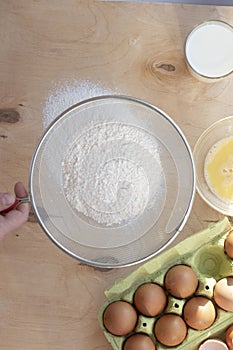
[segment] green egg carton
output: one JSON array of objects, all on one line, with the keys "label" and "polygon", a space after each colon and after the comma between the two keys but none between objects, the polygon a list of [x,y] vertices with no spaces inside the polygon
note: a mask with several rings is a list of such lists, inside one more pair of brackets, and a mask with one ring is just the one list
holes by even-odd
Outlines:
[{"label": "green egg carton", "polygon": [[[133,304],[133,295],[138,286],[146,282],[153,282],[158,283],[163,286],[165,273],[174,265],[183,264],[189,265],[195,272],[199,280],[199,285],[195,295],[200,295],[208,297],[213,301],[213,290],[216,283],[219,279],[233,275],[233,261],[224,253],[224,242],[227,235],[232,229],[229,221],[226,217],[219,221],[211,224],[205,229],[194,234],[170,249],[153,258],[142,265],[124,278],[116,281],[114,285],[106,290],[105,293],[107,300],[100,310],[99,315],[99,322],[105,336],[114,350],[123,350],[123,344],[127,336],[115,336],[108,332],[104,326],[103,321],[103,314],[106,307],[112,302],[118,300],[123,300]],[[199,331],[188,327],[188,333],[185,339],[180,345],[168,348],[182,350],[197,350],[201,343],[208,338],[215,338],[224,339],[224,333],[229,326],[233,323],[233,313],[228,311],[221,309],[215,304],[217,312],[217,316],[215,322],[207,329]],[[139,314],[137,325],[133,333],[142,332],[148,334],[156,344],[157,350],[168,349],[155,339],[153,332],[153,328],[156,321],[161,314],[155,317],[146,317]],[[186,300],[168,296],[168,303],[166,309],[162,314],[171,313],[182,315],[183,307]]]}]

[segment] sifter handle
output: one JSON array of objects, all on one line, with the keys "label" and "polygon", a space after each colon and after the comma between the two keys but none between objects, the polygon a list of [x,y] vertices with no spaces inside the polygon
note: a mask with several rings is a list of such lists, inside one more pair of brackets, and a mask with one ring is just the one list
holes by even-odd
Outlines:
[{"label": "sifter handle", "polygon": [[21,198],[17,198],[16,196],[15,202],[9,207],[1,211],[0,210],[0,215],[4,215],[11,211],[11,210],[16,209],[19,205],[23,203],[30,202],[30,201],[29,197]]}]

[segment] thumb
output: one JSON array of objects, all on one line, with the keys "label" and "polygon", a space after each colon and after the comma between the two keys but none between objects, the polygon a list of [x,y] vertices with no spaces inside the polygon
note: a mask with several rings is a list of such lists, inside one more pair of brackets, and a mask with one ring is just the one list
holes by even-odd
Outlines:
[{"label": "thumb", "polygon": [[0,193],[0,211],[1,211],[10,207],[15,201],[15,196],[9,193]]}]

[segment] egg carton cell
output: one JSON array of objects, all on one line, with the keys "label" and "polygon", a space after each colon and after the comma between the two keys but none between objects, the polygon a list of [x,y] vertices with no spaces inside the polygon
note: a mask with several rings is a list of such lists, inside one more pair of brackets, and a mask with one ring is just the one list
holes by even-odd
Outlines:
[{"label": "egg carton cell", "polygon": [[206,246],[199,251],[194,254],[193,259],[193,265],[200,275],[214,278],[217,280],[223,276],[229,275],[232,271],[232,266],[229,262],[229,258],[227,256],[224,251],[224,246],[221,241],[214,245]]},{"label": "egg carton cell", "polygon": [[[139,267],[124,278],[116,281],[114,285],[107,289],[105,293],[107,300],[100,310],[99,315],[99,322],[105,336],[114,349],[112,350],[125,350],[126,339],[135,334],[147,335],[150,338],[140,337],[131,338],[129,342],[133,342],[138,339],[147,341],[151,346],[151,339],[157,350],[163,350],[169,348],[183,350],[197,350],[201,343],[209,337],[223,337],[224,332],[233,322],[233,312],[227,310],[231,310],[231,297],[233,302],[232,290],[233,286],[233,261],[226,253],[224,247],[225,240],[232,228],[227,218],[224,218],[218,222],[211,224],[204,230],[192,235],[172,248],[162,253]],[[137,321],[134,327],[129,333],[122,336],[117,336],[110,333],[106,328],[103,321],[103,313],[107,306],[117,300],[122,300],[127,302],[136,310],[137,316]],[[155,284],[161,287],[164,291],[166,295],[166,302],[160,310],[155,316],[149,316],[141,313],[142,309],[135,305],[134,295],[140,286],[147,285],[150,286]],[[183,268],[187,271],[191,269],[197,278],[197,282],[185,298],[174,296],[174,291],[165,282],[168,271],[172,271],[173,267]],[[207,310],[204,314],[207,318],[205,326],[199,324],[197,319],[187,321],[187,316],[184,311],[187,304],[191,305],[189,312],[192,316],[192,308],[196,301],[207,303]],[[181,325],[186,324],[187,334],[183,325],[183,332],[179,337],[175,334],[171,334],[171,339],[164,338],[159,332],[160,327],[156,327],[157,322],[160,321],[164,328],[164,321],[168,320],[168,327],[173,319]],[[228,292],[226,287],[223,288],[223,295],[220,287],[220,299],[227,296],[228,300],[228,309],[225,309],[217,304],[214,298],[215,287],[220,280],[222,285],[228,285]],[[232,283],[231,286],[225,281],[228,277]],[[147,300],[142,303],[148,305]],[[184,278],[183,272],[180,279]],[[188,273],[188,278],[193,275]],[[158,299],[158,304],[162,301]],[[194,329],[199,327],[203,329]],[[140,303],[140,299],[136,303]],[[171,281],[173,282],[173,275]]]}]

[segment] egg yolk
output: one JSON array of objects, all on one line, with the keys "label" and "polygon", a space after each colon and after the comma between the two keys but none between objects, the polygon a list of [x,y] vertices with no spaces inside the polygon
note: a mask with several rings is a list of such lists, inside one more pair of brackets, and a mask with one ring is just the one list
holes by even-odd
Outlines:
[{"label": "egg yolk", "polygon": [[212,146],[207,155],[205,162],[205,167],[204,172],[207,183],[209,187],[212,192],[223,200],[227,200],[233,202],[233,137],[227,137],[218,142]]}]

